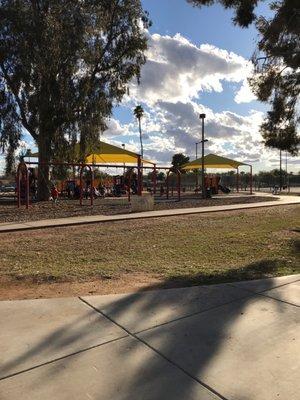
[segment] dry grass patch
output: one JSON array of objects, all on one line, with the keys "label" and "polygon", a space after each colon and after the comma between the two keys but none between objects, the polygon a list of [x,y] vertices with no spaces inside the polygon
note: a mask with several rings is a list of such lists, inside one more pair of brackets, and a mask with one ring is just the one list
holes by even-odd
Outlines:
[{"label": "dry grass patch", "polygon": [[151,275],[167,281],[176,281],[188,283],[204,283],[256,278],[296,273],[300,271],[299,252],[300,235],[298,230],[300,226],[300,206],[286,206],[273,208],[200,215],[196,215],[115,222],[102,224],[49,229],[35,231],[4,234],[0,235],[1,245],[0,276],[7,282],[26,281],[35,282],[86,281],[98,279],[113,279],[132,274]]}]

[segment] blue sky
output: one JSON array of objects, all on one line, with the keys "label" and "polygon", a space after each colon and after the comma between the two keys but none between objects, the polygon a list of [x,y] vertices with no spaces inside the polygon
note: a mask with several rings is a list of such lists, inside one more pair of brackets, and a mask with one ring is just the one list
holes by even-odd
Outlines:
[{"label": "blue sky", "polygon": [[[142,69],[141,84],[137,86],[135,80],[129,85],[130,95],[125,97],[121,105],[115,108],[112,118],[108,122],[108,130],[104,132],[102,137],[105,141],[119,145],[125,143],[128,149],[140,151],[137,124],[133,116],[133,108],[140,103],[146,112],[142,121],[145,156],[161,164],[169,164],[174,153],[183,152],[194,159],[195,142],[199,141],[200,133],[199,112],[206,112],[206,135],[209,140],[206,147],[206,153],[211,152],[252,163],[255,171],[278,168],[278,152],[265,149],[259,131],[259,126],[267,109],[266,105],[256,101],[247,84],[247,77],[251,75],[251,64],[249,60],[253,53],[258,36],[254,25],[244,30],[232,24],[233,12],[216,5],[208,7],[194,8],[184,0],[142,0],[143,8],[148,11],[153,24],[147,34],[149,40],[148,61]],[[261,2],[256,14],[267,16],[271,15],[267,2]],[[293,159],[290,165],[290,171],[298,171],[297,160]],[[32,148],[32,141],[26,136],[26,140]]]},{"label": "blue sky", "polygon": [[[257,30],[253,24],[248,29],[243,29],[237,26],[232,23],[233,11],[225,8],[218,4],[208,7],[193,7],[184,0],[142,0],[143,8],[150,13],[150,18],[153,24],[149,32],[173,36],[179,32],[196,45],[207,43],[215,46],[221,49],[225,49],[236,53],[248,59],[252,56],[258,36]],[[230,89],[233,89],[232,85],[226,85],[223,92],[216,95],[214,93],[204,94],[201,99],[202,102],[216,111],[220,111],[224,110],[224,104],[229,109],[242,115],[248,113],[250,109],[253,109],[254,104],[237,104],[234,100]],[[267,4],[262,2],[257,8],[257,14],[268,17],[272,15]],[[266,111],[266,106],[259,102],[255,102],[255,109]]]}]

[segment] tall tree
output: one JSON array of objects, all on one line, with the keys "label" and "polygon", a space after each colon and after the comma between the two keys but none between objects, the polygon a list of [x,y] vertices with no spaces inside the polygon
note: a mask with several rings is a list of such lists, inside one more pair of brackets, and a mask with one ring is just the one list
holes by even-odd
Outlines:
[{"label": "tall tree", "polygon": [[255,72],[249,81],[253,91],[257,96],[259,100],[270,104],[270,109],[261,127],[261,132],[266,146],[288,151],[291,155],[296,155],[299,149],[300,139],[298,132],[299,122],[300,66],[300,4],[299,0],[268,1],[273,15],[269,20],[262,16],[255,15],[255,9],[260,0],[186,0],[196,6],[209,5],[220,3],[226,8],[233,8],[235,13],[233,22],[243,27],[247,27],[254,21],[260,35],[257,47],[252,58],[255,66]]},{"label": "tall tree", "polygon": [[140,143],[141,155],[143,159],[143,148],[142,133],[141,124],[141,120],[144,114],[144,111],[141,105],[137,105],[134,110],[134,114],[138,121],[139,127]]},{"label": "tall tree", "polygon": [[141,66],[145,61],[144,53],[147,47],[147,42],[143,27],[149,27],[148,15],[142,9],[140,0],[34,0],[0,0],[0,139],[2,148],[6,148],[9,162],[25,130],[32,136],[38,147],[40,165],[39,170],[38,193],[40,199],[48,199],[48,184],[49,169],[45,164],[64,155],[69,144],[80,141],[81,152],[83,155],[88,144],[98,141],[100,131],[105,128],[105,118],[111,114],[113,104],[119,103],[126,92],[126,84],[135,76],[139,76]]}]

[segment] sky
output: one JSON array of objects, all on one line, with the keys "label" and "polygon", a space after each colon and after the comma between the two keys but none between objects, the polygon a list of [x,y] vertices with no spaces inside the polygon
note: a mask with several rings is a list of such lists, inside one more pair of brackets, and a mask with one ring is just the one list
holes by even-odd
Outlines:
[{"label": "sky", "polygon": [[[115,107],[112,116],[107,122],[108,129],[102,135],[103,140],[116,145],[125,144],[127,149],[139,152],[140,148],[137,122],[133,115],[133,108],[140,103],[145,111],[142,121],[144,157],[152,160],[161,165],[169,165],[173,154],[181,152],[189,156],[191,160],[195,158],[195,143],[201,140],[201,124],[199,118],[200,113],[206,113],[205,134],[208,141],[205,146],[205,154],[212,153],[253,164],[254,172],[279,168],[279,151],[264,148],[259,130],[259,126],[267,110],[267,105],[260,103],[251,92],[246,79],[251,75],[252,67],[250,60],[258,37],[254,26],[244,29],[234,26],[232,22],[233,12],[218,5],[208,7],[194,8],[184,0],[142,0],[143,8],[148,11],[153,24],[146,33],[148,38],[147,62],[142,69],[140,86],[135,79],[129,84],[129,95],[125,96],[121,104]],[[288,171],[297,172],[300,168],[299,158],[288,157]],[[256,12],[267,17],[271,15],[268,5],[262,2]],[[25,134],[23,146],[34,148],[32,140]]]},{"label": "sky", "polygon": [[[120,106],[115,108],[113,116],[108,123],[109,128],[103,135],[103,139],[119,145],[124,143],[128,149],[140,151],[137,124],[132,111],[136,105],[141,104],[146,112],[142,122],[145,157],[164,165],[169,164],[174,153],[182,152],[194,160],[195,156],[195,143],[200,140],[201,130],[199,114],[204,112],[206,116],[205,125],[206,142],[205,154],[214,153],[253,164],[254,172],[279,168],[279,152],[265,148],[258,128],[267,110],[267,105],[257,101],[247,85],[247,77],[251,75],[252,67],[250,59],[254,51],[258,35],[254,26],[244,29],[235,26],[232,22],[233,12],[218,5],[208,7],[194,8],[184,0],[142,0],[144,9],[148,11],[153,24],[147,33],[149,42],[147,62],[142,69],[141,82],[139,86],[134,82],[130,85],[130,95],[126,97]],[[288,157],[288,171],[297,172],[300,168],[299,159]],[[258,15],[271,16],[271,12],[266,3],[262,3],[257,10]]]}]

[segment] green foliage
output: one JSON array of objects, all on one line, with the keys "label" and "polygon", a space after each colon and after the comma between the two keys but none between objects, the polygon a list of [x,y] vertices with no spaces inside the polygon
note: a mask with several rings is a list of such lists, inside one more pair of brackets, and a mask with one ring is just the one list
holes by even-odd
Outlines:
[{"label": "green foliage", "polygon": [[181,170],[181,167],[185,164],[189,162],[189,157],[184,155],[183,153],[176,153],[178,154],[174,154],[172,158],[172,162],[173,170]]},{"label": "green foliage", "polygon": [[85,0],[80,2],[73,0],[53,0],[27,1],[1,0],[0,5],[0,135],[2,148],[12,152],[17,148],[22,130],[26,129],[38,145],[40,161],[47,162],[52,158],[64,157],[67,148],[79,140],[82,156],[88,144],[97,140],[101,131],[105,128],[105,118],[111,114],[113,104],[120,102],[127,89],[127,83],[135,76],[139,77],[141,67],[145,61],[144,53],[147,47],[147,41],[140,20],[148,28],[149,22],[147,15],[142,9],[140,0]]},{"label": "green foliage", "polygon": [[158,172],[157,176],[157,180],[160,181],[164,181],[166,179],[166,175],[165,173],[161,171],[162,172]]},{"label": "green foliage", "polygon": [[[166,178],[166,174],[162,171],[159,172],[158,171],[156,177],[157,181],[164,181]],[[147,174],[147,176],[148,180],[152,181],[154,173],[153,171],[152,171]]]},{"label": "green foliage", "polygon": [[106,172],[104,172],[99,169],[95,169],[94,172],[94,178],[97,179],[105,179],[111,176]]},{"label": "green foliage", "polygon": [[186,0],[196,6],[209,5],[220,3],[226,8],[232,8],[235,12],[234,23],[246,28],[250,23],[255,22],[259,33],[259,39],[256,50],[253,56],[253,62],[255,66],[255,72],[249,81],[253,91],[261,101],[269,103],[271,108],[265,120],[261,126],[261,131],[266,146],[288,151],[292,155],[296,155],[299,149],[300,139],[298,132],[299,120],[300,71],[300,4],[299,0],[268,1],[273,14],[273,18],[267,19],[262,16],[256,16],[254,12],[259,0]]},{"label": "green foliage", "polygon": [[234,23],[239,25],[243,27],[247,27],[255,20],[256,16],[254,12],[256,6],[259,0],[186,0],[195,6],[207,6],[212,5],[215,3],[219,3],[227,9],[229,8],[233,9],[235,14],[233,20]]},{"label": "green foliage", "polygon": [[141,105],[137,105],[139,106],[136,106],[133,112],[138,121],[139,127],[140,143],[141,155],[143,158],[143,144],[142,137],[141,120],[142,116],[143,118],[144,112],[144,111]]},{"label": "green foliage", "polygon": [[275,2],[272,7],[275,13],[274,17],[268,21],[262,17],[257,19],[256,25],[260,34],[260,39],[258,46],[257,53],[262,53],[264,57],[258,57],[255,53],[253,60],[256,66],[256,72],[250,81],[253,90],[260,100],[269,102],[271,105],[271,110],[267,113],[267,117],[261,127],[261,132],[267,146],[289,151],[290,154],[297,155],[300,141],[297,129],[299,122],[299,104],[298,100],[300,92],[300,75],[299,71],[300,61],[300,1],[290,0],[280,2]]},{"label": "green foliage", "polygon": [[139,120],[143,117],[144,111],[141,105],[139,105],[135,107],[134,112],[135,117]]}]

